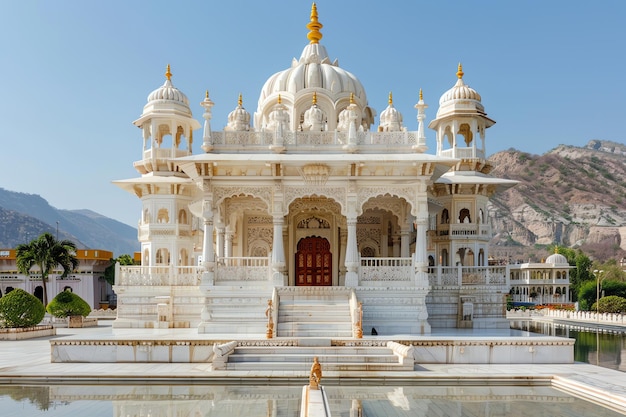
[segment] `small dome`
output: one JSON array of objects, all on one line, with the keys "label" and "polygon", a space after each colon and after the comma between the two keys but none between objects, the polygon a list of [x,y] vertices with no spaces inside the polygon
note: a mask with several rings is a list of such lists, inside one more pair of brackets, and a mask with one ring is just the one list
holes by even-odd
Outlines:
[{"label": "small dome", "polygon": [[238,105],[228,116],[228,123],[225,130],[238,131],[245,131],[249,130],[250,126],[250,114],[245,109],[242,105],[242,97],[240,93],[238,101]]},{"label": "small dome", "polygon": [[148,103],[155,101],[171,101],[176,102],[185,106],[189,108],[189,101],[185,94],[173,86],[171,79],[170,65],[168,63],[166,74],[166,80],[164,84],[159,88],[155,90],[149,95],[147,99]]},{"label": "small dome", "polygon": [[569,265],[567,258],[563,255],[556,253],[547,257],[545,263],[550,263],[556,265]]},{"label": "small dome", "polygon": [[474,100],[480,103],[481,99],[481,95],[469,86],[465,84],[462,78],[464,74],[462,70],[462,66],[463,65],[459,64],[457,75],[458,79],[455,85],[450,89],[442,95],[439,101],[440,106],[450,101],[457,100]]},{"label": "small dome", "polygon": [[402,125],[403,121],[403,116],[393,105],[392,93],[390,91],[388,102],[388,107],[380,113],[380,123],[379,130],[384,131],[401,131],[403,127]]}]

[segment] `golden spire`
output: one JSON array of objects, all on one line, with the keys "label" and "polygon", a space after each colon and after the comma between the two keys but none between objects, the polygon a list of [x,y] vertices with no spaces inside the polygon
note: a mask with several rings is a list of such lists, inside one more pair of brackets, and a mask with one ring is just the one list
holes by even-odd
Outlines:
[{"label": "golden spire", "polygon": [[350,96],[350,104],[354,104],[354,93],[351,93]]},{"label": "golden spire", "polygon": [[278,104],[282,104],[282,99],[280,93],[278,96]]},{"label": "golden spire", "polygon": [[239,93],[238,100],[238,106],[241,107],[242,105],[242,95],[243,94]]},{"label": "golden spire", "polygon": [[313,2],[311,10],[310,21],[306,27],[311,31],[307,34],[307,38],[310,40],[310,44],[318,44],[320,40],[321,40],[323,36],[320,31],[323,26],[318,20],[318,16],[316,4]]},{"label": "golden spire", "polygon": [[208,88],[205,93],[205,99],[208,99],[209,97],[209,95]]},{"label": "golden spire", "polygon": [[389,92],[388,99],[388,103],[390,106],[394,103],[393,102],[392,92]]},{"label": "golden spire", "polygon": [[313,105],[316,105],[317,103],[317,97],[316,92],[314,92],[312,102]]},{"label": "golden spire", "polygon": [[420,87],[419,96],[419,100],[422,101],[423,101],[423,93],[421,88]]},{"label": "golden spire", "polygon": [[458,66],[458,70],[456,74],[459,79],[462,79],[464,74],[463,70],[462,69],[462,64],[459,62]]},{"label": "golden spire", "polygon": [[171,80],[172,73],[171,72],[170,68],[170,64],[167,64],[167,67],[165,75],[168,81]]}]

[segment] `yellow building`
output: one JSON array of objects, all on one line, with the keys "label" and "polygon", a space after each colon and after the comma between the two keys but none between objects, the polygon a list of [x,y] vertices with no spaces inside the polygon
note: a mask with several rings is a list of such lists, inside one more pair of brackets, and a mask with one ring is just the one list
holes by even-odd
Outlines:
[{"label": "yellow building", "polygon": [[[50,300],[60,292],[66,290],[70,290],[78,295],[86,301],[92,309],[98,309],[115,303],[115,297],[111,287],[104,278],[104,271],[111,263],[113,252],[96,249],[80,249],[76,251],[76,256],[79,262],[78,267],[64,278],[61,277],[63,272],[62,267],[51,272],[48,278],[47,289]],[[5,294],[16,288],[20,288],[34,295],[42,301],[43,291],[41,277],[38,267],[33,267],[29,276],[19,273],[16,264],[16,249],[0,249],[0,296]]]}]

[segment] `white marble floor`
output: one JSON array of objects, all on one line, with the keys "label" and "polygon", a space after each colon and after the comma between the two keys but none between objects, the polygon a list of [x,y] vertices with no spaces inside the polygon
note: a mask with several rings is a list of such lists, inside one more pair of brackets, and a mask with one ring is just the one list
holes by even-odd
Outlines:
[{"label": "white marble floor", "polygon": [[[7,384],[71,382],[77,383],[164,382],[173,383],[212,382],[227,380],[231,383],[292,383],[305,384],[309,376],[305,373],[294,371],[275,371],[259,375],[252,371],[213,371],[210,364],[196,363],[50,363],[50,337],[20,341],[0,341],[0,383]],[[332,372],[324,373],[325,384],[383,384],[390,381],[395,381],[413,384],[427,383],[432,384],[458,383],[479,384],[497,384],[507,381],[519,384],[547,381],[556,387],[601,402],[626,413],[626,374],[621,372],[581,363],[564,365],[487,365],[417,364],[414,372],[382,372],[363,378],[338,379]],[[109,323],[104,321],[97,327],[78,329],[59,329],[56,337],[81,336],[115,337]],[[171,338],[174,331],[178,337],[194,337],[194,330],[150,330],[152,339],[156,336]],[[141,331],[133,330],[135,336],[141,336]]]}]

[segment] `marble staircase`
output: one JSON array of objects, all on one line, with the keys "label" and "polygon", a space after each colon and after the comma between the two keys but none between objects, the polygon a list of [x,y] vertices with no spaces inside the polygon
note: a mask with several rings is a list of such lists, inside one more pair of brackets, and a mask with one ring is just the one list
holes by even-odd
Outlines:
[{"label": "marble staircase", "polygon": [[349,302],[348,298],[335,298],[317,299],[302,297],[281,298],[278,308],[277,327],[276,337],[327,337],[348,338],[352,337],[352,325]]},{"label": "marble staircase", "polygon": [[228,359],[225,365],[225,370],[248,371],[259,371],[276,370],[308,372],[315,356],[323,366],[324,371],[352,372],[375,371],[414,371],[414,361],[411,352],[403,352],[402,346],[398,351],[397,346],[377,347],[351,346],[290,346],[286,347],[240,346],[235,348],[233,352],[228,355]]}]

